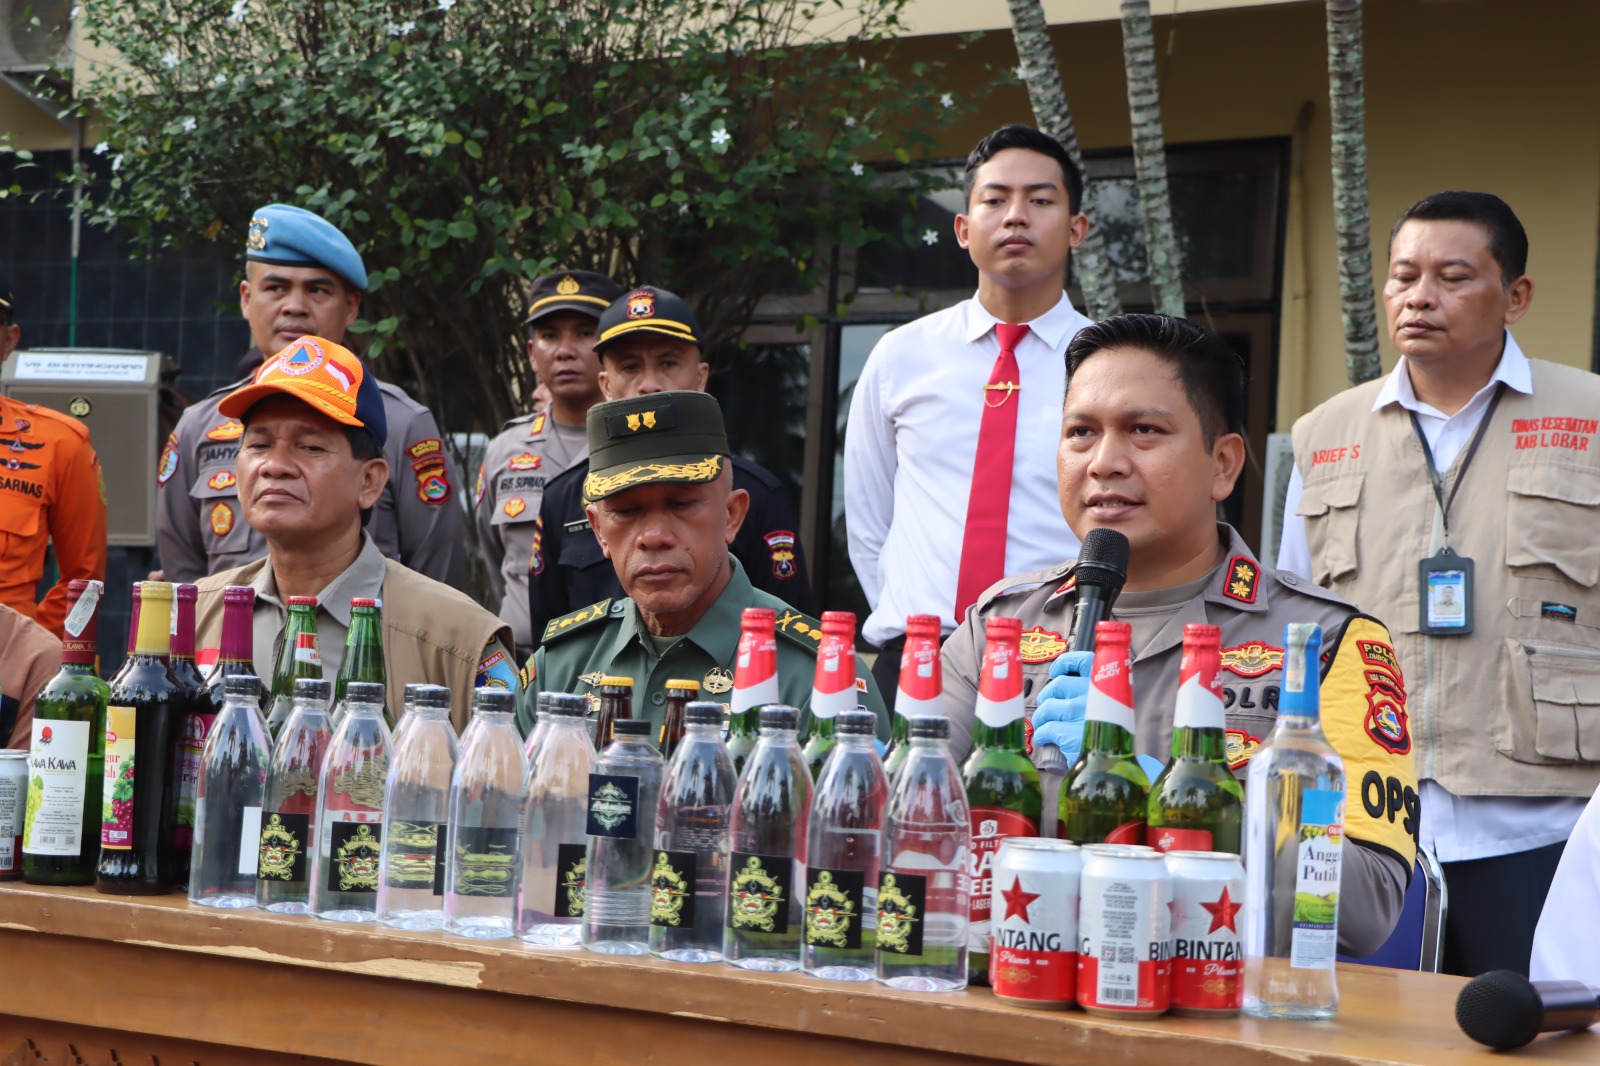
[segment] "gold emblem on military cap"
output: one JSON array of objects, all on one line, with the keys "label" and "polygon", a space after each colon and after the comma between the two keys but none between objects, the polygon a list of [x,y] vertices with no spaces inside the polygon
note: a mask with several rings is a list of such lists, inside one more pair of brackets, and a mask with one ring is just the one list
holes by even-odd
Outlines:
[{"label": "gold emblem on military cap", "polygon": [[252,251],[264,251],[266,247],[265,233],[269,225],[269,221],[257,215],[250,220],[247,241],[247,248]]},{"label": "gold emblem on military cap", "polygon": [[580,284],[569,274],[562,277],[557,284],[556,289],[557,293],[564,296],[569,296],[577,294],[580,290]]}]

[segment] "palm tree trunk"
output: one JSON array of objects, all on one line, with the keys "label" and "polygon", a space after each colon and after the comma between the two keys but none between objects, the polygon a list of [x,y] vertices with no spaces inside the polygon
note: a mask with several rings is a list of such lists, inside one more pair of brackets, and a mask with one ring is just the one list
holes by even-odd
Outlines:
[{"label": "palm tree trunk", "polygon": [[1361,0],[1327,0],[1327,22],[1332,141],[1333,197],[1340,280],[1341,318],[1345,341],[1348,380],[1351,386],[1379,377],[1381,370],[1373,278],[1364,129],[1364,86]]},{"label": "palm tree trunk", "polygon": [[1180,317],[1185,314],[1181,261],[1173,226],[1160,108],[1160,94],[1154,56],[1155,50],[1149,0],[1122,0],[1121,9],[1125,64],[1136,175],[1155,308],[1158,313]]},{"label": "palm tree trunk", "polygon": [[1089,217],[1091,226],[1081,246],[1077,249],[1075,263],[1089,317],[1099,321],[1122,312],[1102,232],[1095,224],[1094,187],[1085,174],[1072,116],[1066,100],[1040,0],[1008,0],[1020,66],[1018,72],[1027,89],[1034,113],[1041,129],[1061,143],[1085,180],[1080,211]]}]

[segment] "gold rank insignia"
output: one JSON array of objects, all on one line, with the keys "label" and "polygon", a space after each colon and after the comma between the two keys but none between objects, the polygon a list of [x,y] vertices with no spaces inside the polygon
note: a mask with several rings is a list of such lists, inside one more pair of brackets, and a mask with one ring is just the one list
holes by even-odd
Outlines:
[{"label": "gold rank insignia", "polygon": [[724,694],[733,690],[734,680],[732,673],[724,667],[714,667],[703,678],[702,687],[705,692],[716,695]]},{"label": "gold rank insignia", "polygon": [[1045,630],[1039,624],[1021,633],[1021,660],[1026,663],[1032,663],[1052,661],[1067,649],[1067,644],[1058,632]]},{"label": "gold rank insignia", "polygon": [[580,284],[569,274],[562,277],[557,284],[556,290],[559,295],[566,296],[570,296],[576,294],[580,291]]},{"label": "gold rank insignia", "polygon": [[543,432],[546,423],[547,415],[542,412],[535,416],[529,427],[529,432],[530,436]]},{"label": "gold rank insignia", "polygon": [[626,415],[626,424],[630,431],[637,432],[641,429],[655,429],[658,423],[657,413],[651,409],[640,413]]},{"label": "gold rank insignia", "polygon": [[1283,666],[1284,650],[1255,639],[1232,648],[1223,649],[1221,653],[1222,668],[1244,678],[1257,678]]},{"label": "gold rank insignia", "polygon": [[1259,568],[1248,556],[1238,555],[1229,560],[1223,591],[1225,597],[1247,604],[1254,604],[1257,596],[1260,574]]},{"label": "gold rank insignia", "polygon": [[605,618],[611,603],[611,599],[606,599],[561,617],[552,620],[547,624],[542,639],[548,641],[555,637],[569,632]]}]

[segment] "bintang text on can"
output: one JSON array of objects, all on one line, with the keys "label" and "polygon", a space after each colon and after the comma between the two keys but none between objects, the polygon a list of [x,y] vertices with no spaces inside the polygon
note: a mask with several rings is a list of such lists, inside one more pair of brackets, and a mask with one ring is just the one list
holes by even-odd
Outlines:
[{"label": "bintang text on can", "polygon": [[24,829],[27,788],[27,751],[22,749],[0,749],[0,880],[13,880],[22,877],[22,841]]},{"label": "bintang text on can", "polygon": [[1152,1017],[1166,1012],[1170,1001],[1171,968],[1170,909],[1173,882],[1161,854],[1146,847],[1100,844],[1085,846],[1081,882],[1077,1002],[1088,1013],[1110,1017]]},{"label": "bintang text on can", "polygon": [[1026,1007],[1064,1010],[1076,999],[1079,893],[1083,857],[1077,845],[1052,839],[1014,837],[1003,840],[992,868],[993,894],[989,980],[996,997]]},{"label": "bintang text on can", "polygon": [[1173,851],[1166,854],[1166,864],[1173,880],[1171,1009],[1175,1014],[1194,1016],[1232,1016],[1240,1012],[1243,993],[1243,951],[1239,932],[1244,892],[1244,875],[1239,855],[1206,851]]}]

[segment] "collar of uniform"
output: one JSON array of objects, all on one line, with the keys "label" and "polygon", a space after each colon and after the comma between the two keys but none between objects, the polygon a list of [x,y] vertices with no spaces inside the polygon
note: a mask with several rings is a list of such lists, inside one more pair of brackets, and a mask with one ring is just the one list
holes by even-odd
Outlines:
[{"label": "collar of uniform", "polygon": [[[363,545],[355,560],[317,595],[318,607],[348,629],[350,622],[350,599],[363,597],[380,598],[386,570],[384,557],[368,533],[362,531]],[[269,560],[252,583],[258,598],[267,601],[282,610],[285,606],[277,592],[275,578]]]},{"label": "collar of uniform", "polygon": [[[1064,347],[1068,332],[1077,318],[1068,297],[1064,291],[1058,302],[1049,311],[1028,323],[1030,333],[1046,344],[1053,350],[1059,350]],[[966,305],[966,320],[964,326],[964,340],[970,344],[976,342],[991,332],[1000,321],[985,308],[976,294]]]},{"label": "collar of uniform", "polygon": [[[737,558],[730,553],[728,559],[731,569],[730,581],[705,614],[683,638],[696,644],[716,663],[732,663],[739,639],[742,609],[751,603],[753,587]],[[654,660],[656,656],[649,632],[644,626],[636,606],[630,599],[609,657],[614,659],[633,643],[637,643]]]},{"label": "collar of uniform", "polygon": [[[1474,404],[1497,383],[1527,395],[1533,395],[1533,386],[1529,361],[1507,328],[1502,356],[1489,383],[1470,400],[1468,406]],[[1371,411],[1375,412],[1390,404],[1399,404],[1403,409],[1420,413],[1431,413],[1431,409],[1416,397],[1407,369],[1407,359],[1403,356],[1385,381],[1374,401]]]}]

